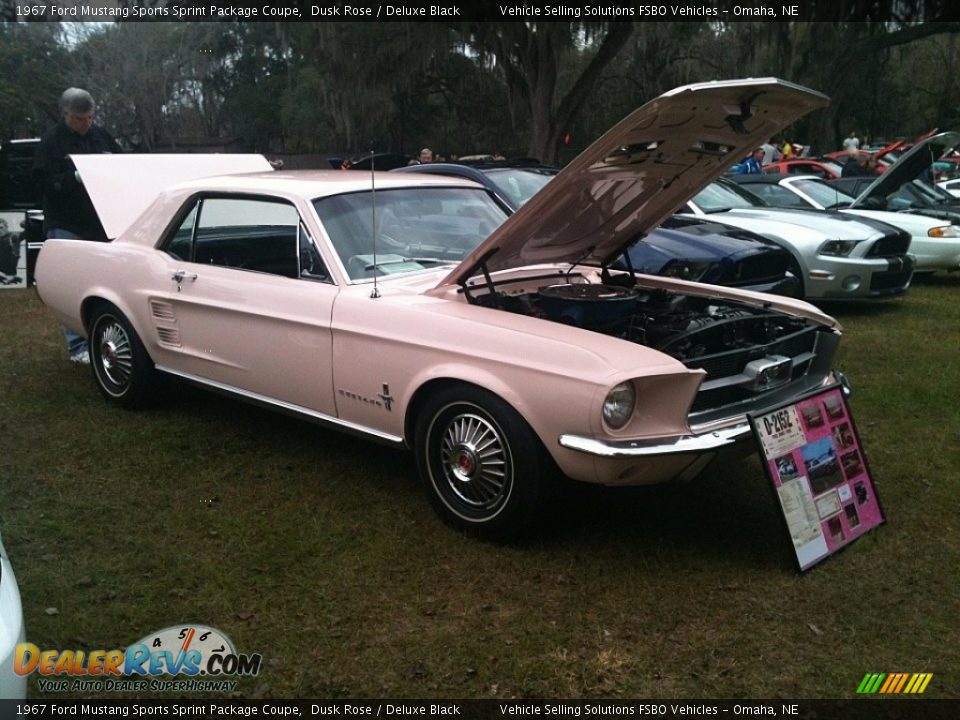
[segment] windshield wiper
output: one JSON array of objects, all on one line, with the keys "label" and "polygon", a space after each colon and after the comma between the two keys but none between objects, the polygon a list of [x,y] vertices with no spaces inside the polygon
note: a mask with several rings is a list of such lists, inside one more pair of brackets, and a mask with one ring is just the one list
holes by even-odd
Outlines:
[{"label": "windshield wiper", "polygon": [[363,268],[367,271],[380,267],[410,262],[440,264],[451,264],[456,261],[436,258],[412,257],[403,257],[386,260],[380,260],[375,263],[368,264]]}]

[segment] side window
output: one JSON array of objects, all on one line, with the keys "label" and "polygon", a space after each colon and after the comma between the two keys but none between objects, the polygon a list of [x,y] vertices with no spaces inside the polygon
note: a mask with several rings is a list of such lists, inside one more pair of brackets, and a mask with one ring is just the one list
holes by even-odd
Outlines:
[{"label": "side window", "polygon": [[788,190],[776,185],[765,185],[761,185],[760,192],[761,197],[772,205],[783,207],[796,207],[801,208],[806,206],[803,200],[798,197]]},{"label": "side window", "polygon": [[329,273],[307,229],[293,206],[283,201],[246,198],[203,198],[196,201],[175,231],[165,242],[163,249],[174,258],[184,261],[326,282],[332,282]]},{"label": "side window", "polygon": [[193,262],[273,274],[293,278],[299,277],[299,215],[293,206],[285,202],[244,198],[206,198],[201,201],[194,239]]}]

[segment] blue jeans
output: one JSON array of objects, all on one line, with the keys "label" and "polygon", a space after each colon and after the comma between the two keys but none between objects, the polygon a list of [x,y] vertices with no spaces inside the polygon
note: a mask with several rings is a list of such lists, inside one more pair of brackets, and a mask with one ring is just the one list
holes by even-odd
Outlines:
[{"label": "blue jeans", "polygon": [[[69,355],[73,357],[89,350],[86,338],[75,331],[64,326],[63,331],[65,338]],[[71,231],[60,228],[52,228],[47,231],[46,239],[83,239]]]}]

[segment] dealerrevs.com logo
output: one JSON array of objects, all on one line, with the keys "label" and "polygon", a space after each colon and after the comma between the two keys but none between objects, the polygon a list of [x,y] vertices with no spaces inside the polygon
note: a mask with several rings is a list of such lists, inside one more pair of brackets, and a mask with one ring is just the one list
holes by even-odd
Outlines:
[{"label": "dealerrevs.com logo", "polygon": [[38,687],[43,692],[88,691],[92,692],[113,691],[179,691],[233,691],[237,684],[236,677],[254,677],[260,672],[262,661],[261,654],[240,654],[226,635],[213,628],[200,625],[183,625],[169,627],[148,635],[125,649],[97,650],[43,650],[31,643],[18,644],[15,651],[14,670],[19,675],[39,674]]}]

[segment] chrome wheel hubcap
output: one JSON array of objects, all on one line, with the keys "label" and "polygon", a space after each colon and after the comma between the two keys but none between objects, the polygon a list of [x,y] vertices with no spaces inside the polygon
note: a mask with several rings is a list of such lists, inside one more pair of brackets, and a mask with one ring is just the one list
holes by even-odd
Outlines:
[{"label": "chrome wheel hubcap", "polygon": [[509,491],[511,470],[506,446],[497,428],[486,419],[476,414],[462,414],[454,417],[448,424],[443,434],[440,447],[442,468],[449,488],[463,502],[477,509],[491,509],[497,507]]},{"label": "chrome wheel hubcap", "polygon": [[124,329],[117,323],[113,322],[106,326],[99,340],[99,365],[105,377],[113,384],[122,388],[128,384],[133,369],[133,354],[130,341]]}]

